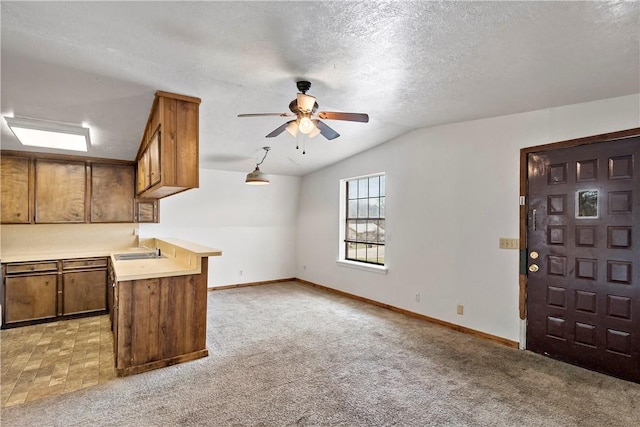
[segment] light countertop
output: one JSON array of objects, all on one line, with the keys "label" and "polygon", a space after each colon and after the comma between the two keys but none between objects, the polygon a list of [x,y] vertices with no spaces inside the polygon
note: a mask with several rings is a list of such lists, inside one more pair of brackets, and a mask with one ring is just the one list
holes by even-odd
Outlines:
[{"label": "light countertop", "polygon": [[201,273],[201,258],[194,257],[193,264],[186,264],[173,257],[137,260],[126,260],[116,261],[112,254],[112,262],[117,281],[122,281],[139,280],[153,278],[197,274]]},{"label": "light countertop", "polygon": [[[113,265],[117,281],[139,280],[149,278],[197,274],[201,273],[201,259],[205,257],[222,255],[222,251],[195,243],[173,238],[140,240],[140,247],[108,248],[101,250],[57,250],[53,248],[49,251],[42,251],[27,253],[3,253],[2,263],[30,262],[77,258],[110,257]],[[135,260],[116,260],[114,254],[138,252],[149,252],[159,247],[164,258]]]},{"label": "light countertop", "polygon": [[78,258],[108,257],[113,253],[127,252],[131,248],[106,248],[102,250],[98,250],[94,249],[89,251],[80,249],[76,250],[60,250],[53,248],[51,250],[19,253],[8,253],[5,250],[1,258],[2,263],[30,262],[43,261]]},{"label": "light countertop", "polygon": [[[132,260],[116,260],[114,252],[110,255],[117,281],[139,280],[151,278],[177,276],[195,274],[201,274],[201,258],[206,257],[223,255],[220,250],[177,239],[164,238],[162,239],[152,239],[141,241],[141,244],[150,249],[160,248],[163,258]],[[141,251],[137,247],[133,251]]]}]

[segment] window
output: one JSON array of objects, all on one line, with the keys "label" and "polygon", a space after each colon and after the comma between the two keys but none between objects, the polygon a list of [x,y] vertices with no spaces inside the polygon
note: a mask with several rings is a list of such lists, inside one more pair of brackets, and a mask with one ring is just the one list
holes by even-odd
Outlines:
[{"label": "window", "polygon": [[345,180],[346,200],[344,238],[344,260],[380,265],[385,265],[385,174],[379,174],[370,176]]}]

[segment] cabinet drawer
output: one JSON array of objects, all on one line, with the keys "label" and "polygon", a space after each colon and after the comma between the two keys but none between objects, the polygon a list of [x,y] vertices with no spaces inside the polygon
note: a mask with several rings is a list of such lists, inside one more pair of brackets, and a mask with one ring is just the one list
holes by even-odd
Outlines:
[{"label": "cabinet drawer", "polygon": [[6,264],[6,275],[14,274],[29,273],[38,272],[57,271],[57,261],[44,261],[42,262],[34,262],[16,263],[12,263]]},{"label": "cabinet drawer", "polygon": [[63,270],[90,268],[90,267],[95,268],[101,267],[106,268],[107,264],[107,258],[88,258],[86,259],[81,259],[63,260]]}]

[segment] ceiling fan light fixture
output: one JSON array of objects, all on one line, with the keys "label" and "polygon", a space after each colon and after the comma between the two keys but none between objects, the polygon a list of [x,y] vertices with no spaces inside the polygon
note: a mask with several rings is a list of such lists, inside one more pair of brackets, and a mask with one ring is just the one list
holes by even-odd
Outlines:
[{"label": "ceiling fan light fixture", "polygon": [[290,113],[265,113],[239,114],[238,117],[254,117],[265,116],[296,117],[291,121],[287,121],[268,134],[267,133],[266,138],[273,138],[282,134],[285,130],[295,138],[297,138],[299,132],[309,136],[309,138],[313,138],[319,134],[328,140],[333,140],[341,135],[319,119],[328,120],[336,120],[365,123],[369,122],[368,114],[364,113],[335,112],[329,111],[317,111],[319,107],[315,97],[306,94],[312,84],[308,81],[298,81],[296,84],[299,92],[296,97],[289,104]]},{"label": "ceiling fan light fixture", "polygon": [[292,121],[285,129],[291,136],[296,137],[298,133],[298,129],[299,129],[298,125],[296,121]]},{"label": "ceiling fan light fixture", "polygon": [[297,104],[298,110],[302,112],[311,113],[313,109],[316,102],[316,98],[312,96],[301,93],[297,93]]},{"label": "ceiling fan light fixture", "polygon": [[314,123],[314,128],[308,135],[309,138],[313,138],[318,135],[320,134],[320,130]]},{"label": "ceiling fan light fixture", "polygon": [[300,132],[304,134],[308,134],[312,132],[316,127],[309,117],[306,117],[306,116],[301,118],[298,125],[299,129]]}]

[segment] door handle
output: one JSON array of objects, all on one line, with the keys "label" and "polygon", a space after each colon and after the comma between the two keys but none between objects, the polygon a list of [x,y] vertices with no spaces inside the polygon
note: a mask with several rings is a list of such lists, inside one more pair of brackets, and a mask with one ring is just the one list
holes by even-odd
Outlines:
[{"label": "door handle", "polygon": [[540,270],[539,269],[539,268],[537,264],[533,264],[531,265],[530,265],[528,269],[529,269],[530,272],[534,272],[534,273]]}]

